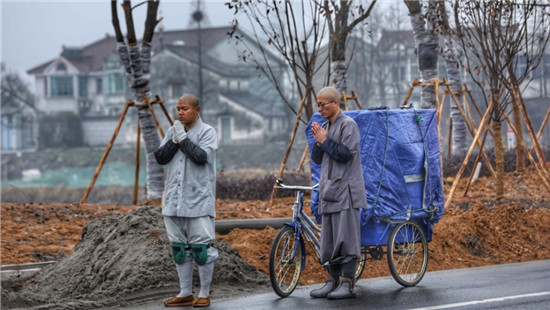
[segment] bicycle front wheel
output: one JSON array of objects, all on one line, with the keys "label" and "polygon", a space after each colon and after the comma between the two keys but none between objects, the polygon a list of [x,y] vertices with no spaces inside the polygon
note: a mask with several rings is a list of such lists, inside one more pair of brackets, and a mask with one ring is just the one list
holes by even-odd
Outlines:
[{"label": "bicycle front wheel", "polygon": [[398,283],[406,287],[413,286],[420,282],[426,272],[428,260],[428,244],[424,233],[420,227],[414,222],[401,223],[394,227],[388,239],[387,252],[387,258],[389,267],[392,275]]},{"label": "bicycle front wheel", "polygon": [[293,292],[297,285],[302,271],[302,258],[304,254],[298,238],[297,237],[297,233],[295,228],[287,226],[283,226],[277,234],[272,244],[270,255],[269,268],[271,285],[276,294],[281,297],[287,297]]},{"label": "bicycle front wheel", "polygon": [[355,281],[357,281],[360,279],[363,272],[365,268],[367,261],[367,253],[366,248],[362,247],[361,249],[361,253],[360,257],[357,261],[357,263],[355,275]]}]

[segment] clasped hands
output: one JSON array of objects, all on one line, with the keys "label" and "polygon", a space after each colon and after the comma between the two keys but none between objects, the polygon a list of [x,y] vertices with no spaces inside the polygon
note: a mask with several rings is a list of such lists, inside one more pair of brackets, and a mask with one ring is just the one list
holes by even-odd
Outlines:
[{"label": "clasped hands", "polygon": [[316,122],[313,122],[311,128],[313,136],[318,145],[322,144],[327,138],[327,131],[321,126]]},{"label": "clasped hands", "polygon": [[187,135],[183,124],[178,120],[176,120],[173,125],[172,128],[173,131],[172,140],[174,143],[178,144],[184,140],[185,140]]}]

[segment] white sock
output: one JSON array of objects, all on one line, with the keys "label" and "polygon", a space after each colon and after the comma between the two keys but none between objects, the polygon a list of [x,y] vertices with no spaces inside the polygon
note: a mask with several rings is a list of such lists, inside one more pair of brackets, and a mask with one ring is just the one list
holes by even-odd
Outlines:
[{"label": "white sock", "polygon": [[201,286],[198,298],[204,298],[209,297],[209,293],[212,280],[213,273],[214,267],[214,262],[212,262],[198,267],[199,274],[200,278],[200,284]]},{"label": "white sock", "polygon": [[187,252],[183,264],[176,264],[176,267],[179,279],[180,285],[180,292],[176,297],[186,297],[192,294],[192,289],[193,267],[193,263],[192,256]]}]

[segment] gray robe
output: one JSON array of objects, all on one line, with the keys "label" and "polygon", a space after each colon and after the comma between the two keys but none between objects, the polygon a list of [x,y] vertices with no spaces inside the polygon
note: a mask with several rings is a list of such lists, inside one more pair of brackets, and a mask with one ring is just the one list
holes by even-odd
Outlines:
[{"label": "gray robe", "polygon": [[359,217],[359,208],[365,208],[367,204],[360,154],[360,137],[358,125],[341,111],[333,123],[326,122],[322,125],[328,131],[328,139],[320,146],[315,145],[312,151],[312,161],[321,164],[319,206],[322,217],[321,250],[321,263],[341,264],[346,263],[360,256],[361,231]]}]

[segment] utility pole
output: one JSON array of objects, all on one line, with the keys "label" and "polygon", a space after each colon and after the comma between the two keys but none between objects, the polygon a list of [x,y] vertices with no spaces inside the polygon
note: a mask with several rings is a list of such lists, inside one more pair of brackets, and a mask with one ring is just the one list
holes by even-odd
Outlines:
[{"label": "utility pole", "polygon": [[197,22],[198,28],[198,54],[199,76],[199,93],[198,95],[201,106],[204,106],[203,97],[203,90],[202,67],[202,45],[201,22],[204,16],[200,6],[201,2],[200,0],[197,0],[197,8],[193,14],[192,17],[195,22]]}]

